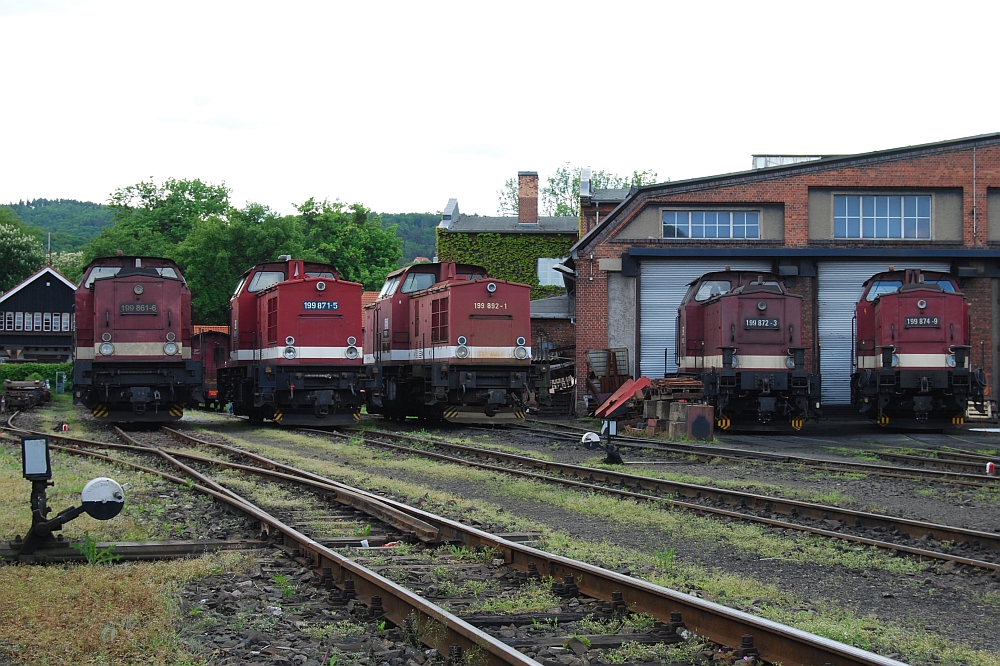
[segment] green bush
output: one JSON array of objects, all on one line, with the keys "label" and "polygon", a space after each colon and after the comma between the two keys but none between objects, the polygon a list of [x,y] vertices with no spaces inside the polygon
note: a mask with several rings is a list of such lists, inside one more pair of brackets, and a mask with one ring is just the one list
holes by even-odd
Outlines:
[{"label": "green bush", "polygon": [[65,373],[67,390],[71,384],[73,364],[67,362],[58,364],[36,363],[8,363],[0,364],[0,383],[4,380],[24,381],[31,379],[48,379],[53,390],[55,386],[55,372],[60,371]]}]

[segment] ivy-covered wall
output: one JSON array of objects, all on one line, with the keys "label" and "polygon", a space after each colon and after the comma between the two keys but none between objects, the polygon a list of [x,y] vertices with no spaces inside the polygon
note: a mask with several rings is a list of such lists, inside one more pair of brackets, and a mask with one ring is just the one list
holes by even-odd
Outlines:
[{"label": "ivy-covered wall", "polygon": [[514,234],[482,233],[473,234],[449,233],[438,227],[437,232],[437,256],[440,261],[452,261],[482,266],[494,278],[532,285],[531,298],[536,299],[565,293],[565,289],[561,287],[538,285],[537,259],[569,257],[569,248],[578,240],[574,235]]}]

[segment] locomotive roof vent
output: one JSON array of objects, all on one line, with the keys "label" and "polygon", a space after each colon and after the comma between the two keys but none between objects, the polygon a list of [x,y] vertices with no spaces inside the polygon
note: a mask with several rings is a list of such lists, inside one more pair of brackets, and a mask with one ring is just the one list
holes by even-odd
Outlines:
[{"label": "locomotive roof vent", "polygon": [[281,261],[287,261],[291,260],[291,255],[284,254],[278,256],[278,260]]}]

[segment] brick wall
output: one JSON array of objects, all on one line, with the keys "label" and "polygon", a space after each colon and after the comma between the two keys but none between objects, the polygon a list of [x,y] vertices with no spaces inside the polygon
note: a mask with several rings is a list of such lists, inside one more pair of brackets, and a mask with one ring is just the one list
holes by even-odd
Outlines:
[{"label": "brick wall", "polygon": [[576,339],[576,333],[575,326],[567,319],[531,319],[531,342],[533,347],[537,347],[543,342],[551,342],[554,348],[569,347],[575,345]]},{"label": "brick wall", "polygon": [[[647,207],[680,203],[756,204],[784,204],[784,243],[683,241],[683,247],[756,247],[767,258],[769,248],[881,248],[889,258],[895,248],[987,249],[987,188],[1000,186],[1000,147],[996,138],[984,140],[974,149],[969,143],[956,146],[929,146],[904,153],[869,155],[838,165],[805,163],[789,170],[707,179],[697,183],[668,185],[661,190],[645,190],[624,205],[609,225],[577,250],[577,338],[578,379],[582,380],[587,373],[586,351],[607,346],[607,275],[597,268],[599,258],[622,257],[630,247],[676,247],[682,244],[672,240],[616,240],[614,235]],[[863,241],[840,242],[831,240],[809,242],[808,198],[810,187],[886,190],[961,189],[963,197],[962,243]],[[989,373],[996,344],[992,339],[993,308],[989,278],[973,278],[963,282],[973,320],[974,367],[980,366],[984,349]],[[816,340],[816,278],[789,278],[788,289],[805,297],[803,305],[804,320],[811,323],[803,332],[803,343],[811,348]],[[597,223],[597,207],[587,198],[581,201],[581,226],[585,234]],[[601,210],[600,221],[612,211]],[[806,359],[811,368],[813,361],[811,352]]]}]

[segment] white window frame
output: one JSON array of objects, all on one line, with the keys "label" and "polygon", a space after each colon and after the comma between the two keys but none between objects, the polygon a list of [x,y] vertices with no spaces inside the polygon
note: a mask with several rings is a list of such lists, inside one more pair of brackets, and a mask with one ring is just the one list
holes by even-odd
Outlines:
[{"label": "white window frame", "polygon": [[23,331],[23,312],[15,312],[15,331]]},{"label": "white window frame", "polygon": [[61,323],[61,317],[60,313],[51,313],[52,322],[52,326],[51,330],[54,332],[60,331]]},{"label": "white window frame", "polygon": [[34,325],[34,331],[42,331],[42,313],[38,312],[33,313]]},{"label": "white window frame", "polygon": [[554,270],[553,266],[561,264],[567,260],[567,258],[538,258],[536,261],[536,276],[538,280],[539,286],[550,286],[565,287],[565,283],[563,274]]},{"label": "white window frame", "polygon": [[[898,193],[856,193],[844,192],[834,194],[833,203],[833,231],[832,236],[834,240],[858,240],[923,241],[934,240],[934,198],[931,194]],[[891,217],[889,213],[890,199],[898,200],[899,208],[899,217]],[[920,199],[927,199],[927,216],[916,214],[920,209],[921,205]],[[908,216],[906,212],[907,199],[913,199],[915,213]],[[890,235],[892,230],[892,221],[899,219],[899,236]],[[857,215],[852,215],[848,198],[857,200]],[[844,198],[844,214],[838,216],[837,205],[840,198]],[[844,234],[838,235],[837,228],[839,220],[843,220]],[[913,235],[907,235],[907,221],[912,221]],[[926,223],[926,235],[920,235],[922,223]],[[851,229],[852,225],[857,225],[856,234]],[[880,204],[885,203],[884,209]]]},{"label": "white window frame", "polygon": [[14,331],[14,312],[6,312],[5,316],[6,322],[6,330],[10,331]]},{"label": "white window frame", "polygon": [[51,332],[52,328],[52,313],[48,312],[43,313],[43,326],[42,330],[46,332]]},{"label": "white window frame", "polygon": [[[661,238],[666,240],[703,241],[756,241],[761,239],[762,211],[758,209],[682,208],[661,208],[660,213],[660,224]],[[693,216],[698,214],[716,216],[717,221],[720,215],[728,216],[728,236],[692,236]],[[747,236],[737,237],[733,236],[735,220],[734,216],[740,214],[746,215],[751,214],[756,215],[757,236]],[[668,236],[664,234],[666,224],[664,218],[667,213],[675,215],[686,215],[687,236]],[[742,227],[745,233],[747,225],[745,217]],[[681,225],[672,224],[675,229]],[[714,226],[718,230],[719,226],[717,222]]]},{"label": "white window frame", "polygon": [[64,312],[62,315],[62,325],[61,329],[64,333],[70,331],[70,313]]}]

